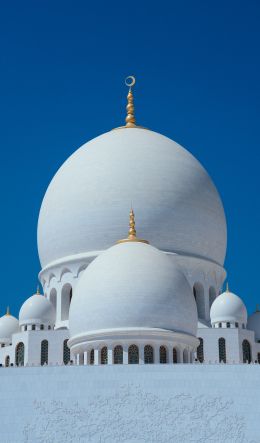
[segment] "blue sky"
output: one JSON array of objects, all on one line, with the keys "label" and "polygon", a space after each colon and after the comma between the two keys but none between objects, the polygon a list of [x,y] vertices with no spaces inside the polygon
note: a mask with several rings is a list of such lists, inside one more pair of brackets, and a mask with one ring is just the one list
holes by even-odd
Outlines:
[{"label": "blue sky", "polygon": [[44,0],[46,1],[2,2],[0,18],[0,141],[1,151],[0,174],[1,212],[1,285],[0,312],[4,313],[6,305],[10,305],[12,313],[17,314],[21,303],[35,291],[40,267],[37,250],[36,235],[38,214],[42,198],[53,175],[68,156],[86,141],[123,123],[126,91],[122,81],[127,74],[136,75],[135,101],[138,123],[169,136],[190,150],[206,168],[215,182],[224,203],[228,224],[228,251],[225,265],[229,275],[230,288],[244,299],[251,313],[260,298],[258,283],[260,238],[259,225],[260,204],[259,193],[259,163],[260,50],[260,4],[258,0],[181,1],[97,2]]}]

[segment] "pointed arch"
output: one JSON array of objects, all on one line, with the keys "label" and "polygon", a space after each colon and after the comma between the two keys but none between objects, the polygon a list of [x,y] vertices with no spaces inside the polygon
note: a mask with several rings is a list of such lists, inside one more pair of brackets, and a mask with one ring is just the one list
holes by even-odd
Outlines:
[{"label": "pointed arch", "polygon": [[69,310],[72,297],[72,287],[70,283],[66,283],[62,288],[61,293],[61,321],[68,320],[69,314]]},{"label": "pointed arch", "polygon": [[252,359],[251,352],[251,346],[248,340],[243,340],[242,344],[243,358],[243,363],[251,363]]},{"label": "pointed arch", "polygon": [[23,342],[19,342],[16,347],[15,356],[15,362],[16,366],[24,366],[24,359],[25,349],[24,344]]},{"label": "pointed arch", "polygon": [[202,338],[199,338],[200,343],[197,349],[197,358],[200,363],[203,363],[204,359],[204,343]]},{"label": "pointed arch", "polygon": [[72,274],[70,273],[72,273],[70,269],[66,268],[63,268],[60,274],[60,279],[59,277],[60,281],[64,275],[68,273]]},{"label": "pointed arch", "polygon": [[63,346],[63,362],[66,366],[70,361],[70,350],[67,343],[68,343],[68,339],[66,339],[65,341],[64,339]]},{"label": "pointed arch", "polygon": [[79,277],[80,274],[87,268],[87,264],[82,264],[84,265],[81,265],[77,271],[77,275],[75,276]]},{"label": "pointed arch", "polygon": [[226,340],[222,337],[218,339],[219,355],[219,362],[222,363],[220,362],[226,363]]},{"label": "pointed arch", "polygon": [[134,344],[133,344],[129,346],[128,351],[128,364],[139,364],[139,351],[138,347]]},{"label": "pointed arch", "polygon": [[153,347],[150,345],[146,345],[144,348],[144,363],[146,364],[150,364],[154,363],[154,354]]},{"label": "pointed arch", "polygon": [[204,292],[204,288],[202,284],[198,282],[196,282],[193,287],[193,292],[197,307],[198,315],[199,318],[204,319],[205,319],[205,307]]},{"label": "pointed arch", "polygon": [[50,292],[50,294],[49,299],[55,309],[55,313],[56,312],[57,304],[57,292],[56,288],[52,288]]},{"label": "pointed arch", "polygon": [[107,364],[108,362],[108,350],[106,346],[102,348],[101,351],[101,364]]},{"label": "pointed arch", "polygon": [[189,354],[187,349],[184,349],[183,354],[183,363],[189,363]]},{"label": "pointed arch", "polygon": [[94,365],[95,356],[94,349],[91,349],[90,354],[90,365]]},{"label": "pointed arch", "polygon": [[48,364],[48,342],[47,340],[43,340],[41,343],[41,364],[42,366],[46,364]]},{"label": "pointed arch", "polygon": [[178,353],[176,348],[173,348],[173,362],[174,364],[178,362]]},{"label": "pointed arch", "polygon": [[159,349],[160,357],[160,363],[162,364],[166,364],[168,361],[167,349],[164,345],[160,346],[160,351]]},{"label": "pointed arch", "polygon": [[123,347],[120,345],[116,345],[118,346],[115,346],[113,353],[114,360],[114,364],[123,364]]}]

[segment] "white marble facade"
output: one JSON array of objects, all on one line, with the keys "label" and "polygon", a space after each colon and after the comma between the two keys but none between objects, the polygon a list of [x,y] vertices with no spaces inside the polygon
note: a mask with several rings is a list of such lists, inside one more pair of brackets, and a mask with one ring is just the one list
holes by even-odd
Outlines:
[{"label": "white marble facade", "polygon": [[[246,308],[240,298],[228,290],[222,290],[227,275],[224,266],[227,237],[226,221],[223,206],[217,189],[203,166],[185,149],[165,136],[133,124],[106,133],[86,143],[65,162],[51,181],[42,203],[38,224],[38,248],[42,269],[39,275],[44,294],[37,293],[27,299],[21,309],[17,320],[9,312],[0,319],[0,362],[2,366],[127,364],[226,363],[260,363],[260,313],[256,312],[248,320]],[[130,211],[130,230],[127,238],[128,213],[132,201],[137,220]],[[127,237],[122,243],[116,242]]]}]

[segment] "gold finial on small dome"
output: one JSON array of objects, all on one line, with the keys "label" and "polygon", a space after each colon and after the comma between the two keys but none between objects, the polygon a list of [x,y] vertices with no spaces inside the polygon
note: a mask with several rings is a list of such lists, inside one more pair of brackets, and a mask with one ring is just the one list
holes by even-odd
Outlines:
[{"label": "gold finial on small dome", "polygon": [[230,292],[229,289],[229,285],[227,281],[226,286],[226,292]]},{"label": "gold finial on small dome", "polygon": [[125,120],[126,124],[125,126],[129,128],[130,127],[136,127],[136,122],[134,112],[134,100],[132,92],[132,88],[134,85],[136,81],[134,76],[127,76],[125,80],[125,84],[129,87],[129,91],[127,96],[127,100],[128,102],[126,107],[127,115]]},{"label": "gold finial on small dome", "polygon": [[134,242],[139,242],[148,244],[150,243],[146,240],[140,239],[136,236],[135,221],[135,215],[133,209],[131,208],[129,216],[129,226],[128,237],[125,239],[124,239],[117,241],[117,243]]},{"label": "gold finial on small dome", "polygon": [[42,295],[40,293],[40,288],[38,284],[36,294],[38,295]]},{"label": "gold finial on small dome", "polygon": [[10,316],[10,309],[8,305],[6,311],[6,316]]}]

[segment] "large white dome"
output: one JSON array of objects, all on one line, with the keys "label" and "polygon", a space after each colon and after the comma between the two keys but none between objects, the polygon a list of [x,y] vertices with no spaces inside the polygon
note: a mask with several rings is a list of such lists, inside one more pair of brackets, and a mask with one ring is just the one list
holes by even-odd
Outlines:
[{"label": "large white dome", "polygon": [[149,245],[137,242],[127,242],[112,247],[98,256],[88,267],[80,278],[73,295],[69,315],[69,327],[71,339],[76,339],[87,334],[105,330],[140,329],[150,328],[161,329],[184,333],[195,336],[197,331],[197,309],[190,285],[181,270],[177,268],[166,254]]},{"label": "large white dome", "polygon": [[166,137],[154,132],[139,128],[113,130],[88,142],[75,152],[63,165],[54,177],[48,188],[41,207],[38,226],[38,247],[42,268],[58,259],[76,254],[107,249],[124,233],[131,201],[138,216],[138,230],[141,236],[149,239],[158,249],[207,258],[223,265],[226,249],[226,221],[221,201],[217,191],[206,171],[192,155],[178,144]]}]

